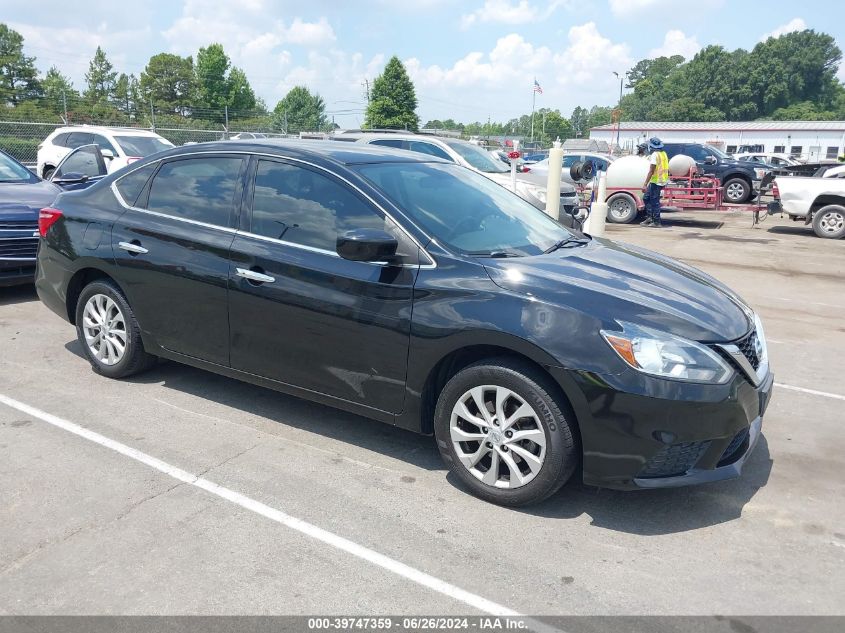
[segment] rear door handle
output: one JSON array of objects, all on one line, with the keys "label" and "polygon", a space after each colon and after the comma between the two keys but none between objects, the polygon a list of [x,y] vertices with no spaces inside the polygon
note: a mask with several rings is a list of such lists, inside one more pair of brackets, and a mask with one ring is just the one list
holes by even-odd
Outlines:
[{"label": "rear door handle", "polygon": [[275,278],[271,276],[252,270],[240,268],[236,268],[236,275],[254,283],[271,283],[275,282]]},{"label": "rear door handle", "polygon": [[145,254],[149,252],[146,248],[143,247],[138,244],[130,242],[118,242],[118,247],[132,254]]}]

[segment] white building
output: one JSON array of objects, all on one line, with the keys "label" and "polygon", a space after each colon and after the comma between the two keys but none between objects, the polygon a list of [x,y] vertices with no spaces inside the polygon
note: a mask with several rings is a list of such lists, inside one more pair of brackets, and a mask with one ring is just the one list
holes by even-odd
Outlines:
[{"label": "white building", "polygon": [[595,127],[590,130],[590,139],[614,143],[619,137],[619,145],[625,150],[631,151],[638,144],[655,135],[665,142],[688,142],[709,144],[731,154],[743,151],[789,153],[810,162],[833,160],[845,153],[845,121],[762,121],[740,122],[634,122],[611,124]]}]

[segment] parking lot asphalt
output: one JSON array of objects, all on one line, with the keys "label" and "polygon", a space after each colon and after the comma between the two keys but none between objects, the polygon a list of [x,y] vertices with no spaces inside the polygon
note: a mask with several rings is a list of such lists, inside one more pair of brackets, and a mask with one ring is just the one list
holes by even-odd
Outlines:
[{"label": "parking lot asphalt", "polygon": [[[96,377],[82,357],[73,328],[43,307],[30,287],[0,289],[0,447],[0,614],[471,614],[503,608],[526,614],[845,614],[845,380],[845,242],[819,239],[803,226],[773,218],[752,230],[748,213],[665,213],[666,229],[610,225],[607,236],[648,247],[701,268],[736,289],[764,318],[777,386],[764,423],[764,434],[740,479],[692,488],[635,492],[599,490],[572,481],[544,504],[520,510],[500,508],[471,497],[442,465],[433,440],[346,413],[169,362],[125,382]],[[210,490],[173,476],[172,466],[224,488]],[[68,422],[96,435],[68,431]]]}]

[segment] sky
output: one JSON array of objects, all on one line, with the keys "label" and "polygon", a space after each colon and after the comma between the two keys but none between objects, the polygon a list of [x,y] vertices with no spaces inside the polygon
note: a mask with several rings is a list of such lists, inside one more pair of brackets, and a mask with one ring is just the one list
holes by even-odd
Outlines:
[{"label": "sky", "polygon": [[[24,35],[26,54],[34,56],[41,74],[54,64],[81,89],[84,85],[84,74],[96,47],[101,45],[118,71],[139,75],[150,56],[162,51],[195,56],[200,47],[219,41],[235,64],[244,69],[257,95],[271,108],[295,85],[304,85],[324,97],[328,114],[342,127],[360,127],[366,106],[365,81],[373,81],[394,53],[403,61],[416,86],[421,121],[451,118],[461,122],[502,121],[530,112],[536,96],[536,107],[558,109],[567,117],[575,106],[614,105],[619,97],[619,81],[613,73],[623,74],[640,59],[677,53],[689,58],[704,45],[717,44],[729,49],[750,48],[766,37],[805,28],[826,32],[845,50],[845,3],[841,0],[766,1],[728,0],[505,0],[295,0],[179,0],[124,3],[116,0],[78,1],[69,10],[66,2],[0,0],[0,20]],[[535,77],[544,92],[535,96],[532,89]],[[845,64],[838,75],[845,82]]]}]

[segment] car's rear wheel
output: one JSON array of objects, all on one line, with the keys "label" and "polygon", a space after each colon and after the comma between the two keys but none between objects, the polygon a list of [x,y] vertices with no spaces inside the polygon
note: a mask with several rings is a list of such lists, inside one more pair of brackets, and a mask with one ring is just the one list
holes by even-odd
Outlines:
[{"label": "car's rear wheel", "polygon": [[731,203],[745,203],[750,199],[752,191],[749,183],[741,178],[732,178],[723,183],[724,201]]},{"label": "car's rear wheel", "polygon": [[42,178],[45,180],[49,180],[49,179],[52,175],[54,173],[55,169],[54,167],[46,166],[45,166],[42,173]]},{"label": "car's rear wheel", "polygon": [[435,433],[441,454],[455,475],[478,497],[500,505],[521,506],[539,502],[554,493],[570,478],[578,463],[577,445],[573,428],[574,423],[554,394],[556,390],[548,377],[528,363],[507,357],[482,361],[469,366],[458,373],[444,387],[438,399],[435,414]]},{"label": "car's rear wheel", "polygon": [[156,358],[145,351],[141,338],[139,326],[132,310],[119,288],[110,280],[98,280],[87,285],[80,294],[76,309],[76,323],[78,339],[85,355],[96,373],[112,378],[123,378],[148,369],[156,362]]},{"label": "car's rear wheel", "polygon": [[616,193],[607,199],[608,211],[607,218],[609,222],[623,224],[633,222],[637,215],[637,206],[634,198],[627,194],[623,193]]},{"label": "car's rear wheel", "polygon": [[813,229],[817,236],[830,239],[838,239],[845,236],[845,207],[838,205],[827,205],[814,213],[812,223]]}]

